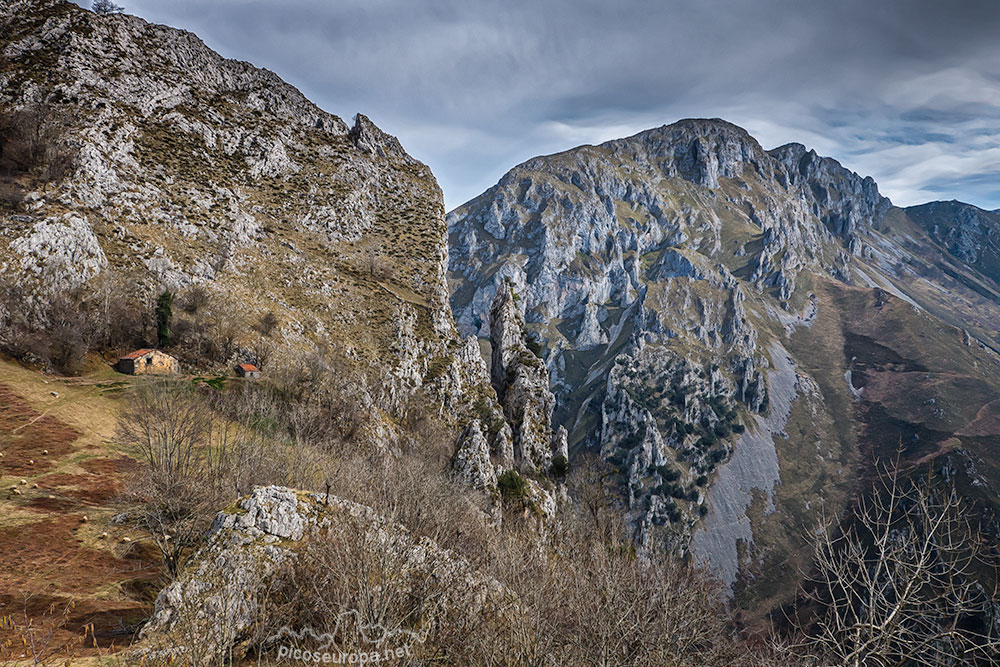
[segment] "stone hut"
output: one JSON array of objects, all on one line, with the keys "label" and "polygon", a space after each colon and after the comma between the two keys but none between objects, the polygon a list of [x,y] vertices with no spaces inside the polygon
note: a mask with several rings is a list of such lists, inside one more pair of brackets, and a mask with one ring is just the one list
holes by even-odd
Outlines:
[{"label": "stone hut", "polygon": [[122,373],[134,375],[152,374],[157,375],[169,375],[176,374],[179,370],[179,364],[177,359],[159,350],[147,349],[140,349],[121,357],[116,364],[116,370]]},{"label": "stone hut", "polygon": [[246,363],[241,363],[236,366],[236,371],[239,376],[244,378],[255,379],[259,378],[260,372],[258,368],[255,365]]}]

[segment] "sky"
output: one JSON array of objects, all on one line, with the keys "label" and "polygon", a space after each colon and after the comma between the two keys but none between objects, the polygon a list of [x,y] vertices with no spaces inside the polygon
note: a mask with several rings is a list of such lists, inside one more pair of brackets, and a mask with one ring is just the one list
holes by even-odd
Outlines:
[{"label": "sky", "polygon": [[936,199],[958,199],[989,209],[1000,208],[1000,0],[600,0],[119,0],[129,14],[196,32],[213,50],[277,72],[324,109],[349,121],[359,111],[400,140],[409,153],[430,165],[444,191],[448,210],[485,191],[513,166],[529,158],[628,135],[688,117],[720,117],[744,127],[767,149],[796,140],[877,181],[883,194],[903,207]]}]

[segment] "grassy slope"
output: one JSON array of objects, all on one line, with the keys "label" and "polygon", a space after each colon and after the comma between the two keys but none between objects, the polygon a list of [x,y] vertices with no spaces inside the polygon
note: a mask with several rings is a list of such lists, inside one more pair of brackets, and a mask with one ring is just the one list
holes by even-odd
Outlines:
[{"label": "grassy slope", "polygon": [[[0,616],[12,615],[17,623],[23,622],[25,612],[41,627],[54,624],[67,603],[74,602],[67,621],[50,640],[52,648],[80,637],[83,625],[93,622],[99,645],[128,642],[127,636],[115,635],[115,628],[129,627],[146,616],[161,582],[157,558],[150,547],[135,535],[111,524],[115,493],[136,462],[120,453],[112,442],[122,382],[135,380],[114,373],[104,365],[95,365],[86,377],[65,379],[38,373],[5,359],[0,364],[0,477]],[[60,653],[94,653],[93,646],[70,649]],[[0,641],[13,638],[20,645],[15,633],[0,629]]]},{"label": "grassy slope", "polygon": [[[797,361],[799,373],[816,383],[820,396],[800,393],[785,430],[789,437],[776,440],[782,483],[775,488],[776,512],[766,513],[763,496],[754,503],[749,512],[756,542],[743,548],[744,579],[736,586],[737,602],[754,618],[790,600],[788,582],[809,568],[804,547],[824,505],[835,512],[856,494],[865,491],[876,460],[891,461],[899,448],[905,469],[915,472],[940,471],[944,466],[956,472],[958,487],[972,507],[996,505],[1000,486],[1000,468],[991,461],[1000,433],[1000,360],[975,345],[965,345],[961,331],[901,300],[825,279],[817,279],[814,286],[819,308],[812,326],[799,326],[784,344]],[[860,395],[852,397],[846,381],[847,371]]]}]

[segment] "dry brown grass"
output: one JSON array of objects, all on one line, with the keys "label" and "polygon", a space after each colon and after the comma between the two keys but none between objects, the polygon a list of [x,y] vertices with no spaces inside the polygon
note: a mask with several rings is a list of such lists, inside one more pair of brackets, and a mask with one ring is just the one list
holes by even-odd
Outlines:
[{"label": "dry brown grass", "polygon": [[[113,512],[110,502],[127,470],[136,463],[117,454],[108,444],[116,422],[117,401],[100,386],[101,374],[88,384],[43,375],[8,361],[0,361],[0,452],[0,479],[4,490],[16,485],[21,492],[0,494],[0,538],[5,546],[0,551],[0,615],[9,619],[0,641],[12,641],[23,649],[14,658],[24,654],[21,638],[29,623],[40,643],[39,628],[51,628],[51,637],[44,643],[62,657],[94,655],[113,644],[128,644],[128,631],[149,612],[149,588],[158,586],[159,570],[142,543],[118,544],[123,531],[109,523]],[[87,625],[93,628],[86,642],[79,642]],[[12,655],[0,652],[0,663]],[[98,648],[92,646],[95,632]]]}]

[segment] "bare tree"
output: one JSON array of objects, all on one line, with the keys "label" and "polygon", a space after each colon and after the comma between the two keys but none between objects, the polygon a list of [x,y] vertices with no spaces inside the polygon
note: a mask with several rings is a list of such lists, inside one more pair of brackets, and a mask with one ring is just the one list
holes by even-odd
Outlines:
[{"label": "bare tree", "polygon": [[169,575],[176,576],[194,545],[198,543],[217,504],[219,496],[217,484],[208,475],[210,465],[207,447],[212,427],[212,415],[207,403],[185,385],[169,382],[160,382],[137,388],[120,414],[118,426],[118,440],[144,464],[144,468],[131,482],[123,499],[128,507],[126,514],[136,525],[147,532],[160,551]]},{"label": "bare tree", "polygon": [[271,357],[274,350],[274,345],[263,335],[259,335],[253,346],[252,352],[255,365],[260,369],[264,369],[267,365]]},{"label": "bare tree", "polygon": [[[731,665],[797,665],[795,658],[773,659],[768,647],[748,645],[735,638],[718,586],[668,554],[646,560],[636,556],[617,507],[601,487],[603,472],[582,465],[571,473],[574,492],[587,491],[587,502],[565,510],[541,540],[534,519],[506,514],[501,528],[491,529],[474,510],[474,492],[450,486],[426,461],[404,455],[399,461],[384,458],[372,467],[345,462],[334,474],[334,492],[386,512],[386,526],[398,523],[467,559],[476,570],[488,574],[503,586],[504,595],[473,610],[435,576],[430,578],[414,573],[404,551],[393,545],[392,531],[368,524],[337,520],[325,535],[316,537],[287,568],[272,591],[262,629],[287,624],[331,631],[323,625],[351,611],[360,622],[390,628],[423,628],[428,634],[415,650],[414,664],[511,665],[654,665],[658,666]],[[350,624],[336,636],[347,648],[363,643]]]},{"label": "bare tree", "polygon": [[277,483],[294,484],[302,482],[283,469],[282,453],[287,453],[273,431],[282,418],[281,406],[270,397],[266,390],[249,385],[243,385],[239,391],[219,398],[215,407],[219,408],[219,417],[209,436],[208,473],[205,478],[217,486],[219,496],[225,499],[240,497],[249,493],[255,485]]},{"label": "bare tree", "polygon": [[92,11],[100,15],[108,15],[122,13],[125,9],[121,6],[117,5],[110,0],[95,0],[92,4]]},{"label": "bare tree", "polygon": [[184,312],[192,315],[196,315],[207,307],[211,301],[211,296],[208,290],[202,285],[195,285],[184,295],[181,302],[181,306]]},{"label": "bare tree", "polygon": [[272,311],[267,311],[260,319],[255,328],[262,336],[270,336],[278,324],[278,319]]},{"label": "bare tree", "polygon": [[824,522],[814,539],[816,574],[804,592],[810,604],[821,610],[818,621],[801,628],[801,639],[789,648],[795,654],[825,665],[1000,665],[996,590],[988,590],[979,582],[988,581],[994,586],[998,575],[996,564],[989,561],[981,532],[967,518],[967,508],[952,486],[927,479],[917,482],[902,477],[898,465],[882,466],[872,497],[862,500],[853,518]]},{"label": "bare tree", "polygon": [[44,182],[59,181],[71,174],[76,164],[76,151],[68,140],[66,130],[72,121],[58,103],[62,95],[61,91],[42,86],[22,108],[12,112],[0,112],[0,171],[8,176],[29,174]]},{"label": "bare tree", "polygon": [[149,535],[161,553],[167,572],[175,577],[199,545],[216,512],[237,497],[248,494],[255,485],[282,484],[306,486],[309,468],[316,466],[307,452],[297,451],[279,426],[287,419],[285,408],[262,387],[247,385],[241,391],[217,397],[205,396],[184,382],[160,381],[136,387],[120,413],[117,434],[118,441],[145,466],[132,478],[120,500],[125,518]]}]

